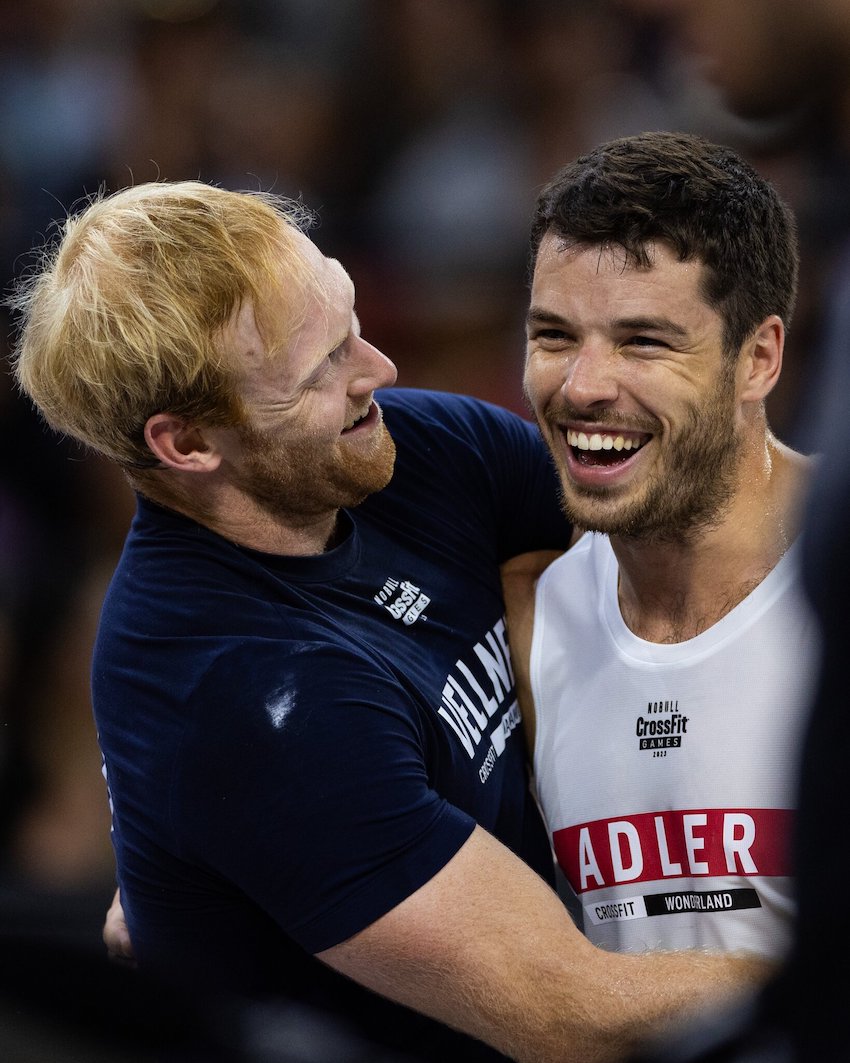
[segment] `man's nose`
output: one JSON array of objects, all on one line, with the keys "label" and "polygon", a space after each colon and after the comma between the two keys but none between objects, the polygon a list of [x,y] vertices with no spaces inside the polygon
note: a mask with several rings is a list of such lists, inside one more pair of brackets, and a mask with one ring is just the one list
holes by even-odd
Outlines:
[{"label": "man's nose", "polygon": [[392,386],[397,378],[397,369],[394,363],[379,350],[363,338],[358,336],[353,341],[352,379],[349,385],[349,391],[366,393],[375,389]]},{"label": "man's nose", "polygon": [[566,362],[564,378],[561,390],[564,397],[573,408],[584,409],[613,403],[618,395],[619,387],[616,375],[615,354],[601,344],[588,341],[569,355]]}]

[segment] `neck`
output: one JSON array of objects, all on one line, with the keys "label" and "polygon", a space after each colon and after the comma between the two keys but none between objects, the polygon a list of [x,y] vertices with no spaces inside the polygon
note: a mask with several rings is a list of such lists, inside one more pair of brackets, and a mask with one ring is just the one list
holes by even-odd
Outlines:
[{"label": "neck", "polygon": [[338,512],[305,521],[298,525],[289,524],[271,516],[252,519],[230,519],[217,522],[205,522],[211,529],[224,538],[241,546],[266,553],[284,556],[306,556],[322,554],[334,546],[337,532]]},{"label": "neck", "polygon": [[334,546],[338,526],[339,510],[332,510],[310,515],[299,515],[298,519],[271,513],[232,485],[224,483],[205,484],[205,490],[187,489],[185,484],[170,480],[138,487],[154,501],[184,515],[238,545],[266,553],[284,556],[305,556],[321,554]]},{"label": "neck", "polygon": [[619,565],[619,601],[624,621],[635,634],[649,642],[668,643],[685,641],[710,628],[751,593],[780,560],[797,535],[799,499],[809,461],[770,438],[760,461],[744,463],[734,494],[719,520],[711,526],[695,530],[691,536],[671,542],[611,535],[611,542]]}]

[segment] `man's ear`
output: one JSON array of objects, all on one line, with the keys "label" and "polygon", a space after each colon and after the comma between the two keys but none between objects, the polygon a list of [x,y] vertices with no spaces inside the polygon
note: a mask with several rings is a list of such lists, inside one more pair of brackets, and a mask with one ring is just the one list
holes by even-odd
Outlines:
[{"label": "man's ear", "polygon": [[762,322],[751,337],[746,341],[739,369],[740,373],[739,380],[741,389],[740,400],[748,402],[761,402],[767,397],[777,383],[782,367],[785,333],[784,325],[780,317],[772,314]]},{"label": "man's ear", "polygon": [[150,417],[145,425],[144,434],[148,447],[163,465],[182,472],[196,472],[207,473],[215,471],[221,463],[222,455],[205,437],[202,429],[168,413],[159,413]]}]

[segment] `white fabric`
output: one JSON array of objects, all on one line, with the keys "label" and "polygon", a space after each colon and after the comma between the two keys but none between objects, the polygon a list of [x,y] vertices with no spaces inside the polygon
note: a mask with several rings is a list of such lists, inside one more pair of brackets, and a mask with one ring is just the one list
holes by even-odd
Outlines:
[{"label": "white fabric", "polygon": [[531,681],[537,716],[534,766],[538,795],[560,864],[580,899],[586,932],[597,944],[623,951],[686,947],[745,948],[769,955],[781,955],[788,943],[793,904],[788,858],[801,733],[817,646],[816,626],[799,584],[797,551],[794,547],[747,598],[703,634],[679,644],[653,644],[636,637],[623,622],[617,598],[618,567],[606,536],[587,535],[544,573],[538,584],[531,661]]}]

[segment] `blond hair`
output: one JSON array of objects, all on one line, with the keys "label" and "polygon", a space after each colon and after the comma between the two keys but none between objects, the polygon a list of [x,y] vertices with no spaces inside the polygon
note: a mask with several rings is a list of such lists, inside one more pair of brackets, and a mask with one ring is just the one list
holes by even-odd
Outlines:
[{"label": "blond hair", "polygon": [[[16,380],[52,427],[113,458],[130,472],[158,465],[144,440],[144,425],[154,412],[169,412],[206,426],[236,424],[244,417],[236,381],[236,362],[223,347],[222,333],[235,311],[250,302],[268,353],[280,350],[300,323],[296,310],[305,300],[297,298],[311,283],[310,270],[297,244],[297,233],[307,225],[307,212],[297,204],[267,193],[238,193],[196,182],[155,182],[128,188],[109,196],[99,193],[81,211],[65,220],[58,244],[41,252],[38,268],[23,280],[8,302],[22,314],[19,340],[13,359]],[[271,335],[272,321],[263,317],[263,307],[271,293],[286,311],[274,321],[287,335]]]}]

